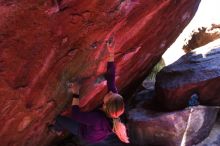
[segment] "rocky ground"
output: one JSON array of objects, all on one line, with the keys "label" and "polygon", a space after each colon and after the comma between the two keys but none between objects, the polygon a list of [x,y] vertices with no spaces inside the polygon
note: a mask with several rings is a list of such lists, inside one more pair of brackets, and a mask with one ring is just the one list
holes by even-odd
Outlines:
[{"label": "rocky ground", "polygon": [[220,146],[220,118],[219,116],[211,132],[207,138],[200,143],[194,146]]}]

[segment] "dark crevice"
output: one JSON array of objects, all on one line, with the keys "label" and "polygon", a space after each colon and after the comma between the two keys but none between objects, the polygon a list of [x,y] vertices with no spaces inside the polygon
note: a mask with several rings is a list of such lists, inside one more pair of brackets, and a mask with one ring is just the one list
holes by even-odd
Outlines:
[{"label": "dark crevice", "polygon": [[79,50],[75,48],[70,48],[66,53],[59,58],[58,58],[54,64],[57,64],[66,57],[70,57],[74,55],[76,50]]},{"label": "dark crevice", "polygon": [[117,5],[112,8],[108,13],[114,13],[118,11],[120,7],[120,5],[126,0],[119,0],[119,4],[118,2]]}]

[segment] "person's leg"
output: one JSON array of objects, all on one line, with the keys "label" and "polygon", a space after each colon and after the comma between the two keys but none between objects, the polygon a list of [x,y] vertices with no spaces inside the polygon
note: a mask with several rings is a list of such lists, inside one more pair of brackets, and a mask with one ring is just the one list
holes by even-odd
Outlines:
[{"label": "person's leg", "polygon": [[56,119],[54,126],[54,130],[59,131],[67,130],[68,131],[75,135],[78,135],[78,131],[79,123],[75,121],[69,117],[59,115]]}]

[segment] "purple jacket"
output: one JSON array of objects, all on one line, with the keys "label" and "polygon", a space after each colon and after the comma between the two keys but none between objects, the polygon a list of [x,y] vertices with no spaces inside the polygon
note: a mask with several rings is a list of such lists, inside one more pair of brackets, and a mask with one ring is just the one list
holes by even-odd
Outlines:
[{"label": "purple jacket", "polygon": [[[72,107],[72,118],[80,123],[79,134],[81,138],[87,142],[91,143],[95,143],[106,138],[108,135],[112,133],[112,119],[107,117],[104,112],[98,109],[98,108],[90,112],[81,112],[79,108],[79,106],[75,105],[73,106]],[[115,84],[115,67],[114,62],[108,62],[107,65],[107,70],[106,77],[108,90],[113,92],[116,93],[118,92],[116,87]]]}]

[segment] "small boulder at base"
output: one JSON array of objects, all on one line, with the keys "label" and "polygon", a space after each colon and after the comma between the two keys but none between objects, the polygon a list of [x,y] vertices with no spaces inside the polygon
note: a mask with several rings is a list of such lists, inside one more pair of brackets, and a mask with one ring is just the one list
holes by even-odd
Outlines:
[{"label": "small boulder at base", "polygon": [[143,108],[135,108],[131,110],[128,114],[128,121],[129,119],[128,125],[130,140],[134,145],[147,146],[145,145],[168,146],[190,146],[198,143],[205,139],[209,134],[216,120],[217,115],[218,111],[218,107],[210,106],[196,106],[192,107],[189,107],[179,111],[173,112],[158,113],[158,112],[147,110]]}]

